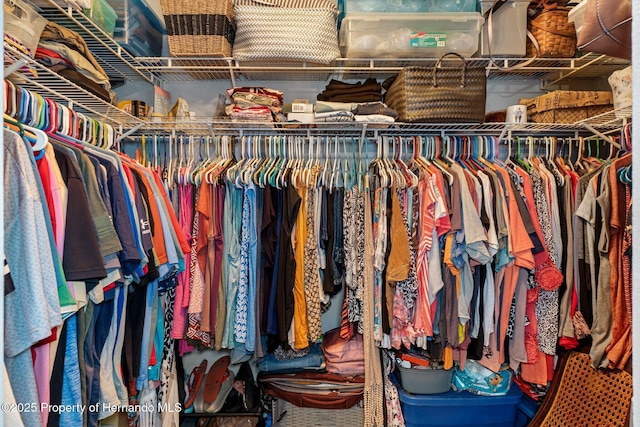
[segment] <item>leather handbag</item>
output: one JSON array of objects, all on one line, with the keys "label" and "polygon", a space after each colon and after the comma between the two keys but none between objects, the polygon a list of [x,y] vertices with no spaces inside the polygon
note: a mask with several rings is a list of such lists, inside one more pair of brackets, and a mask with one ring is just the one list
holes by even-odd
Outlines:
[{"label": "leather handbag", "polygon": [[325,360],[327,372],[342,375],[360,375],[364,374],[364,347],[362,335],[356,333],[353,338],[347,340],[340,337],[340,327],[325,333],[322,346]]},{"label": "leather handbag", "polygon": [[353,376],[349,377],[327,373],[299,372],[292,374],[258,374],[258,380],[265,393],[277,398],[285,400],[299,407],[323,409],[349,409],[363,398],[364,388],[364,376]]},{"label": "leather handbag", "polygon": [[582,28],[577,41],[578,49],[584,52],[593,52],[625,59],[631,59],[631,34],[632,28],[631,19],[631,0],[586,0],[587,2]]}]

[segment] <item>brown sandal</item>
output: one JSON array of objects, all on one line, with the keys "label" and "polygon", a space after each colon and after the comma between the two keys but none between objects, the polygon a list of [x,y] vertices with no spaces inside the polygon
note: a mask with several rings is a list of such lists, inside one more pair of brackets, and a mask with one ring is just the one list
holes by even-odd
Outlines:
[{"label": "brown sandal", "polygon": [[188,378],[186,382],[186,387],[188,396],[185,402],[185,410],[193,406],[194,403],[199,390],[201,388],[205,375],[208,362],[206,359],[203,359],[200,365],[194,368]]},{"label": "brown sandal", "polygon": [[204,390],[204,401],[205,405],[214,402],[220,390],[226,372],[230,363],[230,356],[223,356],[214,362],[206,376]]}]

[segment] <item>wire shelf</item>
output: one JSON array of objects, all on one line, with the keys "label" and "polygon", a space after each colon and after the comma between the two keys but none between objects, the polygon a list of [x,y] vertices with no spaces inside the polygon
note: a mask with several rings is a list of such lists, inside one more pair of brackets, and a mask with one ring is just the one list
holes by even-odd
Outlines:
[{"label": "wire shelf", "polygon": [[[439,58],[339,58],[329,65],[299,62],[239,62],[231,58],[204,58],[139,57],[139,61],[142,69],[157,76],[161,80],[170,81],[217,80],[221,79],[266,80],[325,81],[331,78],[346,80],[361,79],[368,77],[383,79],[396,74],[405,66],[419,66],[432,67]],[[514,80],[524,78],[541,79],[546,86],[565,80],[602,77],[629,65],[628,61],[601,55],[590,54],[579,58],[540,58],[521,68],[506,70],[504,69],[524,63],[528,58],[502,58],[492,61],[488,58],[470,58],[466,60],[467,66],[478,66],[487,68],[488,79],[507,79]]]},{"label": "wire shelf", "polygon": [[611,111],[579,121],[576,125],[581,126],[587,125],[599,129],[613,129],[620,128],[630,120],[632,116],[632,107],[631,106]]},{"label": "wire shelf", "polygon": [[141,68],[139,62],[117,42],[94,23],[80,11],[70,7],[66,9],[51,0],[28,0],[44,18],[59,24],[76,32],[84,39],[93,55],[111,80],[138,80],[143,79],[152,84],[152,75]]},{"label": "wire shelf", "polygon": [[503,135],[508,131],[513,134],[524,135],[548,134],[553,135],[572,135],[578,132],[589,132],[582,124],[530,123],[519,124],[503,123],[404,123],[400,122],[390,123],[360,123],[356,122],[334,123],[320,123],[308,124],[221,120],[200,120],[187,120],[167,121],[163,123],[147,123],[140,129],[138,133],[170,133],[174,132],[182,134],[201,135],[227,134],[234,135],[261,134],[298,134],[319,136],[328,135],[362,137],[360,136],[374,137],[378,135],[454,135],[491,135],[496,136]]},{"label": "wire shelf", "polygon": [[21,69],[5,77],[17,85],[47,97],[59,103],[72,106],[75,110],[88,115],[103,122],[116,126],[120,125],[133,126],[144,122],[138,118],[119,109],[108,102],[94,95],[56,73],[38,63],[29,57],[22,54],[9,46],[5,46],[4,57],[5,66],[13,64],[19,61],[24,61],[30,70]]}]

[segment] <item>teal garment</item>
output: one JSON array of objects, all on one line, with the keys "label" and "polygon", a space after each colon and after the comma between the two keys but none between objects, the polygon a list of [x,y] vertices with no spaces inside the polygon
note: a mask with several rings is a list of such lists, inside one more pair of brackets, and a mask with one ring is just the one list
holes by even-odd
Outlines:
[{"label": "teal garment", "polygon": [[251,210],[249,236],[249,278],[248,297],[247,338],[245,344],[246,350],[250,352],[254,352],[256,348],[258,332],[258,324],[256,318],[256,305],[257,287],[260,282],[258,272],[262,271],[261,260],[261,248],[259,236],[262,225],[263,191],[251,181],[247,193],[250,202]]},{"label": "teal garment", "polygon": [[222,348],[234,348],[234,338],[233,334],[236,305],[236,299],[240,270],[240,256],[241,216],[243,201],[243,190],[227,179],[226,184],[226,194],[224,203],[223,226],[224,245],[222,277],[225,288],[226,306],[225,326],[222,341]]},{"label": "teal garment", "polygon": [[155,304],[153,313],[152,322],[155,322],[155,330],[153,342],[156,358],[156,362],[154,365],[150,365],[148,369],[148,380],[153,381],[160,381],[160,373],[161,371],[164,342],[164,325],[163,304],[164,298],[158,297]]},{"label": "teal garment", "polygon": [[121,405],[126,405],[128,402],[128,391],[127,387],[124,383],[121,365],[122,367],[122,356],[124,344],[126,310],[128,293],[126,286],[118,286],[115,299],[117,303],[116,308],[116,314],[117,330],[114,348],[112,356],[113,358],[113,368],[112,375],[117,394]]},{"label": "teal garment", "polygon": [[[147,387],[147,383],[149,379],[149,370],[150,350],[153,343],[152,336],[152,332],[155,336],[155,332],[157,321],[157,307],[155,307],[158,303],[158,280],[153,280],[147,285],[146,294],[146,302],[144,319],[140,360],[139,375],[136,379],[136,390],[140,391]],[[156,317],[153,316],[156,312]]]}]

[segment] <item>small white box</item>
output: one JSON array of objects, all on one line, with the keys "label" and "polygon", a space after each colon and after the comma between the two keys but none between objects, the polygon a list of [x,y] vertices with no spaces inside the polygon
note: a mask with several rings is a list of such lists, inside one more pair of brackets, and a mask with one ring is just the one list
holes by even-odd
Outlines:
[{"label": "small white box", "polygon": [[314,109],[314,108],[313,104],[308,103],[304,103],[294,102],[291,107],[293,113],[313,113]]},{"label": "small white box", "polygon": [[[494,57],[521,57],[526,55],[527,29],[527,11],[530,0],[507,0],[501,7],[492,14],[492,34],[491,55]],[[490,56],[489,49],[488,26],[489,17],[487,13],[482,30],[480,52],[481,56],[486,57]],[[494,0],[482,0],[481,3],[483,15],[490,10],[494,3]]]},{"label": "small white box", "polygon": [[313,112],[309,113],[291,112],[293,113],[288,113],[287,116],[288,121],[295,121],[306,124],[310,124],[314,123],[315,119],[315,115]]}]

